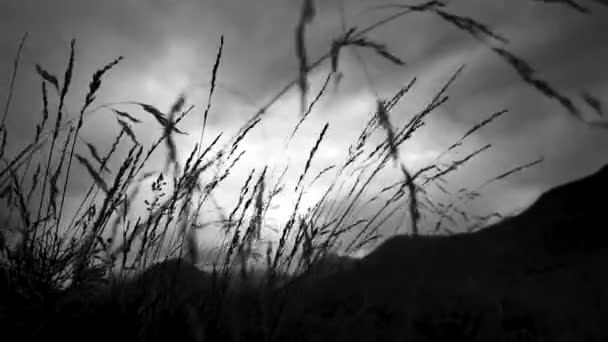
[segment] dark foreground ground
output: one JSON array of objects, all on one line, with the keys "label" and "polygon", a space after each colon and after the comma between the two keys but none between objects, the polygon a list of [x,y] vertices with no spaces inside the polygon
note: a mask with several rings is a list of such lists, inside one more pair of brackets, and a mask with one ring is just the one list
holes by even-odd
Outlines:
[{"label": "dark foreground ground", "polygon": [[5,270],[1,285],[0,326],[4,341],[42,340],[79,341],[431,341],[608,341],[608,230],[605,195],[608,191],[608,166],[591,176],[549,191],[524,212],[478,232],[447,237],[393,237],[363,259],[357,261],[345,259],[338,270],[301,277],[285,286],[274,287],[240,284],[227,285],[187,263],[174,260],[153,266],[137,279],[115,286],[108,283],[92,284],[64,293],[47,294],[37,297],[27,296],[23,280],[16,282]]}]

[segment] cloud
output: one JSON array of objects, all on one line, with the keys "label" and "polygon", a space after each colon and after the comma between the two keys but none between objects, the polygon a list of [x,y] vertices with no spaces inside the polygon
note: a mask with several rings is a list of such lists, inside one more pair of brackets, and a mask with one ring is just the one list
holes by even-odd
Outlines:
[{"label": "cloud", "polygon": [[[423,166],[463,134],[473,124],[506,107],[511,112],[471,138],[456,158],[491,142],[495,147],[452,180],[457,183],[473,185],[513,167],[545,155],[545,167],[532,169],[494,186],[487,200],[473,209],[487,212],[515,206],[541,190],[588,173],[607,161],[601,148],[607,141],[605,132],[591,130],[570,118],[563,108],[522,83],[516,72],[480,43],[432,14],[419,14],[390,23],[369,35],[370,39],[386,44],[391,52],[408,62],[406,67],[397,67],[367,50],[357,49],[370,76],[351,49],[341,54],[340,69],[345,76],[338,91],[332,87],[286,149],[284,141],[298,121],[298,94],[292,90],[276,103],[246,141],[247,153],[226,185],[225,204],[235,200],[242,182],[252,168],[260,169],[267,163],[276,163],[276,170],[289,161],[289,181],[295,181],[322,126],[329,122],[328,134],[313,162],[311,174],[339,161],[364,125],[378,95],[385,99],[416,76],[419,82],[390,115],[395,126],[401,125],[426,104],[461,63],[468,67],[449,92],[450,100],[430,116],[428,123],[402,150],[402,159],[414,168]],[[197,108],[181,125],[191,135],[177,139],[180,156],[184,160],[198,139],[212,69],[221,35],[225,35],[225,47],[218,75],[218,86],[210,116],[206,142],[221,131],[226,139],[285,84],[293,80],[297,70],[293,32],[300,5],[299,1],[262,0],[250,1],[72,0],[46,1],[23,0],[0,4],[0,49],[0,78],[9,81],[14,50],[21,34],[29,31],[9,119],[11,151],[30,140],[41,116],[40,81],[33,68],[38,62],[61,78],[67,61],[69,41],[76,37],[76,77],[67,106],[69,117],[77,116],[93,72],[121,54],[127,58],[105,77],[97,103],[131,101],[146,102],[165,111],[184,89]],[[608,58],[607,37],[598,33],[608,30],[601,7],[594,15],[582,15],[566,9],[532,2],[517,4],[476,0],[448,6],[449,11],[478,18],[511,40],[509,48],[538,68],[539,75],[573,97],[583,88],[600,95],[607,89],[607,77],[601,63]],[[311,59],[321,56],[341,31],[342,17],[338,1],[317,1],[319,11],[306,39]],[[109,147],[118,127],[111,113],[102,109],[86,118],[82,139]],[[367,26],[391,11],[369,10],[369,1],[344,1],[346,25]],[[145,144],[153,141],[161,132],[159,125],[138,108],[128,105],[118,106],[146,122],[134,128]],[[76,200],[89,182],[85,172],[73,174],[70,198]],[[312,73],[311,96],[318,89],[329,69],[327,65]],[[164,161],[163,151],[154,155],[151,166],[159,169]],[[396,169],[380,182],[400,177]],[[1,93],[6,94],[8,87],[4,81]]]}]

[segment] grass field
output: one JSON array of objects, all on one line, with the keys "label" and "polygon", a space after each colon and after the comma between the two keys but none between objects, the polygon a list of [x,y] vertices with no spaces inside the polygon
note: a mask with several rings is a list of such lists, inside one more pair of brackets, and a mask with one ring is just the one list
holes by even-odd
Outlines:
[{"label": "grass field", "polygon": [[[380,313],[369,313],[360,296],[345,297],[355,289],[349,285],[363,278],[379,279],[370,265],[386,246],[362,260],[350,259],[386,239],[386,221],[397,218],[413,241],[407,243],[412,264],[403,265],[417,275],[436,264],[416,261],[437,248],[419,235],[451,234],[457,220],[473,232],[503,217],[498,213],[472,218],[462,211],[466,203],[481,196],[484,187],[543,162],[530,161],[496,175],[478,187],[449,194],[450,202],[441,203],[432,195],[443,188],[446,176],[465,170],[469,162],[492,150],[489,144],[455,156],[473,135],[508,112],[499,110],[469,128],[432,163],[414,170],[400,158],[400,149],[407,145],[434,112],[448,101],[448,93],[464,69],[453,70],[424,107],[401,126],[395,125],[390,113],[419,82],[414,78],[387,98],[377,98],[376,105],[343,160],[319,167],[315,158],[331,131],[328,124],[321,127],[302,156],[306,161],[295,184],[287,183],[273,165],[251,170],[238,192],[223,195],[234,199],[235,206],[225,211],[217,207],[218,222],[205,222],[200,208],[213,205],[218,190],[236,170],[244,171],[239,161],[247,152],[247,138],[265,118],[266,112],[294,88],[300,96],[299,121],[284,138],[290,141],[331,85],[340,79],[340,51],[368,49],[396,67],[405,63],[386,46],[368,37],[371,32],[408,14],[427,13],[473,37],[506,63],[526,83],[576,117],[583,118],[573,101],[535,74],[535,69],[507,49],[506,39],[473,18],[453,14],[441,0],[397,7],[394,13],[369,26],[346,29],[318,60],[308,60],[305,30],[315,23],[314,1],[305,1],[295,28],[295,57],[298,62],[297,76],[243,122],[234,135],[209,136],[208,121],[222,66],[224,37],[220,41],[210,77],[207,107],[192,107],[186,94],[177,97],[166,112],[142,102],[98,103],[96,99],[119,64],[129,62],[120,56],[95,70],[76,116],[68,116],[65,105],[72,93],[77,41],[72,41],[61,77],[36,64],[41,86],[30,95],[42,104],[43,110],[30,142],[17,148],[11,145],[11,128],[5,124],[19,68],[20,52],[27,39],[25,34],[17,51],[0,132],[0,191],[3,225],[0,237],[1,291],[7,295],[0,306],[0,319],[6,336],[21,336],[23,340],[50,338],[66,340],[201,340],[266,341],[290,339],[289,333],[314,340],[383,340],[407,338],[434,341],[469,341],[476,326],[456,326],[448,337],[415,336],[400,330],[381,337],[382,324],[403,325],[389,304],[380,304]],[[101,111],[109,111],[120,127],[107,147],[88,143],[82,137],[83,127]],[[272,227],[278,234],[275,240],[264,239],[277,199],[286,192],[293,196],[294,205],[286,211],[286,219]],[[74,173],[84,173],[90,178],[76,211],[67,213],[66,200]],[[200,236],[210,223],[220,228],[223,243],[212,251],[200,250]],[[176,142],[189,131],[182,123],[192,115],[200,116],[199,143],[188,147]],[[329,314],[314,305],[320,297],[308,288],[318,286],[334,297],[333,286],[342,286],[344,298],[333,304],[323,303]],[[490,238],[488,244],[506,252],[492,255],[493,265],[509,265],[498,260],[513,254],[526,259],[535,251],[518,254],[516,244],[505,247]],[[158,123],[153,144],[144,144],[134,128],[145,120]],[[300,200],[319,179],[329,180],[318,201],[309,206]],[[376,192],[371,192],[386,168],[398,169],[402,178]],[[489,298],[480,298],[454,275],[454,284],[445,284],[447,288],[473,292],[464,302],[488,306]],[[311,72],[330,65],[324,84],[313,94],[309,89]],[[314,310],[301,313],[307,333],[299,332],[290,319],[309,298]],[[369,217],[359,218],[357,212],[381,202]],[[427,292],[435,288],[427,282],[441,279],[435,273],[432,278],[420,281]],[[581,267],[563,271],[590,274],[587,261]],[[151,165],[162,156],[166,163],[159,169]],[[302,290],[302,298],[292,304],[295,290]],[[381,265],[405,254],[397,253],[397,257],[381,257]],[[451,243],[436,255],[450,255]],[[357,338],[343,326],[357,326]],[[599,100],[587,95],[587,103],[598,104]],[[339,278],[333,278],[332,266],[337,265]],[[390,292],[402,288],[400,284],[391,284]],[[437,289],[429,297],[440,296],[443,290]],[[205,264],[204,272],[194,266]]]}]

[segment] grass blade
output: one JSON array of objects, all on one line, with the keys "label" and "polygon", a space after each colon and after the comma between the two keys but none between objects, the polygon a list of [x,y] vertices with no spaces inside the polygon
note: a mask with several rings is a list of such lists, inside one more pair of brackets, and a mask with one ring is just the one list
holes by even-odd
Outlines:
[{"label": "grass blade", "polygon": [[104,180],[103,179],[85,158],[77,154],[75,155],[78,160],[87,170],[90,175],[98,186],[106,193],[108,193],[108,187]]}]

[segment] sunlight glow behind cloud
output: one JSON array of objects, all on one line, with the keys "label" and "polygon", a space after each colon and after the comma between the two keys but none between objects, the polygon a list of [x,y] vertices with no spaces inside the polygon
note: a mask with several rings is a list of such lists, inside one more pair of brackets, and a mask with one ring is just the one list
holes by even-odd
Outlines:
[{"label": "sunlight glow behind cloud", "polygon": [[[492,142],[496,148],[453,179],[457,183],[474,185],[507,168],[545,154],[548,165],[496,185],[485,202],[474,204],[472,210],[486,213],[525,204],[540,190],[591,170],[606,160],[598,146],[605,146],[606,137],[574,123],[559,108],[522,84],[514,72],[474,41],[431,18],[409,18],[394,23],[371,35],[409,63],[406,67],[398,68],[370,52],[361,52],[374,84],[369,84],[352,52],[341,53],[340,70],[345,76],[337,92],[332,85],[285,150],[286,139],[299,119],[299,96],[295,88],[273,106],[241,147],[248,151],[217,194],[218,204],[230,211],[244,180],[253,168],[259,171],[268,163],[275,178],[287,163],[290,167],[286,175],[287,190],[270,216],[278,222],[286,220],[295,201],[293,189],[323,124],[329,123],[328,133],[312,163],[309,175],[314,175],[330,164],[342,162],[349,145],[354,141],[375,106],[376,96],[387,97],[416,76],[420,80],[389,116],[395,127],[403,124],[432,98],[433,94],[459,65],[467,63],[464,75],[449,91],[450,100],[429,117],[429,123],[401,148],[401,158],[412,170],[426,165],[474,124],[493,112],[509,107],[513,113],[473,136],[454,158]],[[33,72],[34,63],[41,63],[57,74],[64,66],[68,39],[77,36],[76,92],[86,91],[91,74],[102,64],[124,53],[126,60],[105,79],[98,102],[136,101],[150,103],[165,112],[182,91],[197,108],[179,125],[190,134],[177,138],[179,159],[183,163],[199,138],[211,71],[220,35],[225,33],[226,45],[218,76],[217,86],[204,143],[224,131],[220,146],[279,88],[297,74],[297,64],[293,48],[293,19],[297,14],[296,3],[277,0],[243,1],[111,1],[112,7],[103,2],[63,0],[45,8],[35,1],[4,3],[12,17],[0,14],[1,46],[4,51],[12,51],[17,31],[30,31],[33,38],[24,55],[25,67],[14,104],[17,115],[8,119],[16,128],[12,143],[16,146],[31,135],[31,126],[40,116],[40,101],[31,99],[30,89],[39,89],[39,80]],[[606,89],[607,76],[596,70],[603,70],[602,61],[608,58],[606,37],[592,34],[606,31],[606,20],[531,5],[520,7],[478,0],[453,5],[464,13],[477,13],[496,24],[496,29],[511,38],[514,50],[532,61],[546,77],[570,92],[579,88]],[[339,30],[340,16],[333,1],[318,4],[325,11],[319,15],[308,41],[311,56],[321,55]],[[118,125],[109,112],[98,112],[84,123],[83,139],[106,146],[112,141]],[[134,129],[146,146],[161,134],[161,126],[138,108],[124,107],[145,122]],[[348,25],[361,25],[381,16],[378,12],[355,17],[370,2],[354,0],[347,5]],[[334,175],[330,172],[313,186],[304,198],[304,208],[313,205]],[[69,198],[76,201],[90,182],[85,172],[74,173]],[[392,183],[402,176],[397,168],[389,167],[372,190]],[[310,101],[330,69],[326,66],[311,75]],[[165,155],[164,145],[153,157],[149,169],[162,171]],[[3,55],[0,72],[3,79],[9,79],[11,60]],[[69,99],[70,113],[76,113],[82,101],[82,94]],[[547,62],[545,57],[555,49],[560,57]],[[374,142],[380,142],[385,136],[376,134]],[[206,214],[215,208],[205,208]]]}]

